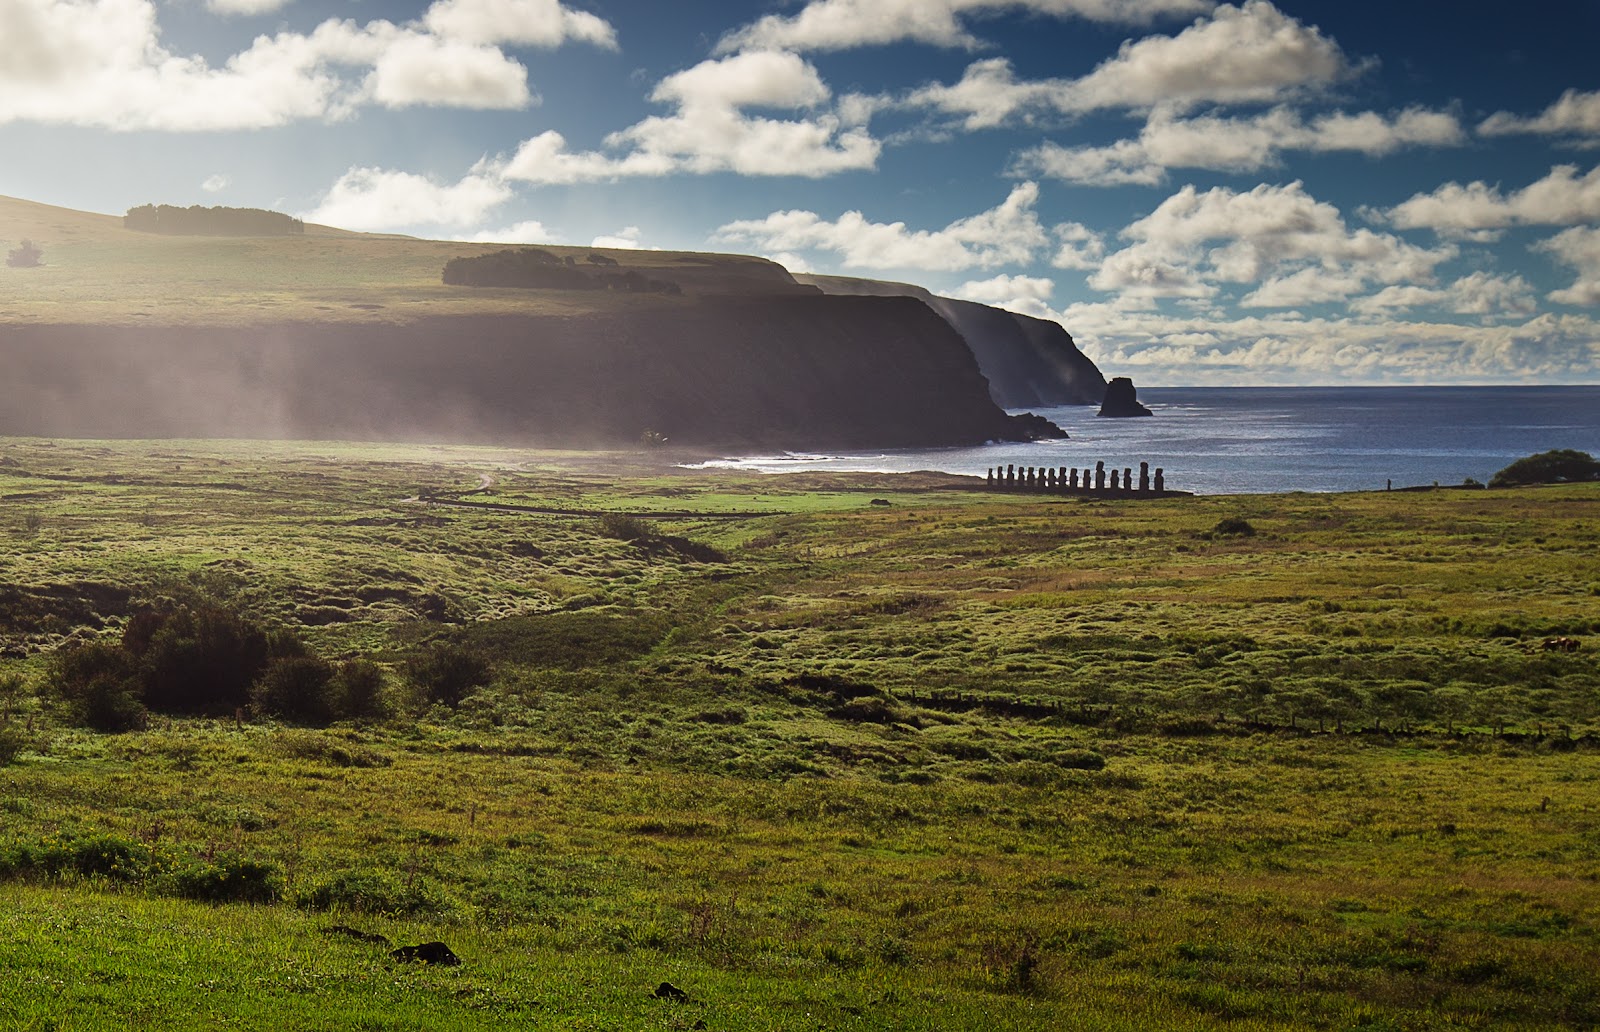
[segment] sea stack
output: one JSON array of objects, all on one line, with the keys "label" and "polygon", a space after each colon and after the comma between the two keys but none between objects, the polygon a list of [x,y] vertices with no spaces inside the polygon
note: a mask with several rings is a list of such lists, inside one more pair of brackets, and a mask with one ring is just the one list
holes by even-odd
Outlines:
[{"label": "sea stack", "polygon": [[1106,417],[1120,417],[1153,416],[1152,411],[1137,401],[1135,386],[1129,377],[1115,377],[1108,382],[1103,401],[1097,416]]}]

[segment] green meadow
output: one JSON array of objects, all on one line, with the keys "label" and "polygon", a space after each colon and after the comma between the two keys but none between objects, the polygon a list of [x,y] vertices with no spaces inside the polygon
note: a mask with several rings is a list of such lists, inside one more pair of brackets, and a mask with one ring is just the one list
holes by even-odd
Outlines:
[{"label": "green meadow", "polygon": [[[0,914],[0,1027],[26,1029],[1148,1029],[1555,1029],[1600,1025],[1600,484],[1480,491],[1092,500],[989,493],[948,475],[760,475],[678,469],[660,452],[600,455],[316,443],[63,441],[0,439]],[[381,705],[355,719],[291,719],[262,705],[178,715],[152,708],[120,733],[85,728],[64,692],[68,656],[133,640],[142,614],[222,609],[333,665],[365,660],[381,673]],[[399,963],[390,945],[446,941],[461,966]],[[440,691],[438,656],[470,660],[471,683]],[[669,981],[687,1000],[654,996]]]}]

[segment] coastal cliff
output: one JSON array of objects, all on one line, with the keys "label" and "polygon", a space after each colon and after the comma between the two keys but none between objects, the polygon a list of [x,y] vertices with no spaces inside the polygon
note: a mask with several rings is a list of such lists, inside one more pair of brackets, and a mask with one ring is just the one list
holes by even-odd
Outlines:
[{"label": "coastal cliff", "polygon": [[1008,408],[1098,404],[1104,396],[1107,381],[1093,362],[1081,352],[1060,324],[969,301],[940,297],[917,285],[867,279],[803,274],[794,276],[797,283],[811,285],[830,295],[903,296],[918,298],[945,319],[966,341],[990,385],[990,393],[998,405]]},{"label": "coastal cliff", "polygon": [[989,399],[981,373],[961,338],[925,306],[911,299],[826,297],[799,295],[630,304],[579,316],[438,316],[400,324],[295,322],[249,326],[157,326],[31,325],[0,327],[0,352],[9,373],[0,383],[0,434],[87,437],[215,437],[448,441],[584,447],[632,445],[649,429],[680,445],[714,448],[882,448],[969,445],[995,439],[1028,440],[1054,429],[1008,415]]},{"label": "coastal cliff", "polygon": [[[977,359],[951,324],[915,297],[831,297],[768,260],[749,256],[541,245],[533,248],[353,233],[307,223],[288,235],[226,236],[139,232],[123,219],[0,197],[0,238],[31,239],[43,249],[42,267],[5,270],[6,298],[0,309],[0,434],[93,437],[268,437],[481,442],[606,447],[637,444],[647,430],[680,445],[710,449],[939,447],[1061,435],[1044,419],[1009,416],[994,400]],[[511,282],[481,286],[446,281],[445,268],[494,261],[509,255]],[[554,271],[533,285],[518,278],[528,266]]]}]

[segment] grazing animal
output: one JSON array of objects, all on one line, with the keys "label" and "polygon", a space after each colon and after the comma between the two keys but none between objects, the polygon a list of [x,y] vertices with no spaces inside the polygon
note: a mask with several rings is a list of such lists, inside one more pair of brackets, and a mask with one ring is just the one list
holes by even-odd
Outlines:
[{"label": "grazing animal", "polygon": [[420,962],[431,965],[458,966],[463,962],[444,942],[434,941],[420,944],[399,947],[391,951],[389,957],[400,962]]},{"label": "grazing animal", "polygon": [[1542,645],[1543,651],[1577,652],[1580,646],[1579,640],[1565,636],[1545,639]]}]

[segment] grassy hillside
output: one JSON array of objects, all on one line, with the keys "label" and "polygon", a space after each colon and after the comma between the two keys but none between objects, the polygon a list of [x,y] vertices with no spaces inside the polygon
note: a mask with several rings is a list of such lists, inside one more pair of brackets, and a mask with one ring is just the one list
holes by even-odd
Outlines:
[{"label": "grassy hillside", "polygon": [[[707,475],[617,456],[443,448],[11,440],[0,440],[0,735],[13,763],[0,768],[0,964],[0,1024],[41,1027],[70,1012],[74,1028],[215,1028],[217,1013],[254,1027],[1012,1028],[1587,1028],[1599,1023],[1600,779],[1597,775],[1600,489],[1192,498],[1134,504],[987,494],[951,476]],[[317,729],[263,718],[153,716],[144,730],[108,736],[69,726],[48,691],[53,656],[87,640],[116,640],[133,611],[203,596],[297,631],[320,656],[372,658],[386,673],[394,717]],[[492,676],[455,706],[421,702],[413,661],[442,642],[483,658]],[[339,926],[405,944],[441,938],[465,959],[459,969],[407,967]],[[651,995],[662,980],[687,990],[688,1003]],[[1576,637],[1577,652],[1544,650],[1549,636]]]},{"label": "grassy hillside", "polygon": [[[9,248],[28,238],[43,249],[45,266],[33,269],[0,268],[0,323],[121,325],[149,321],[163,325],[245,326],[284,321],[351,322],[400,322],[427,316],[507,314],[578,314],[630,302],[626,296],[592,293],[448,288],[439,281],[444,262],[453,257],[486,253],[507,245],[432,241],[308,226],[304,237],[172,237],[123,229],[121,217],[85,213],[0,196],[0,240]],[[544,249],[561,256],[601,253],[619,262],[619,270],[637,269],[654,277],[675,280],[690,292],[798,291],[788,273],[775,263],[744,256],[551,247]]]}]

